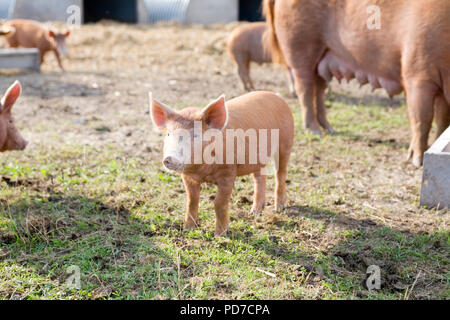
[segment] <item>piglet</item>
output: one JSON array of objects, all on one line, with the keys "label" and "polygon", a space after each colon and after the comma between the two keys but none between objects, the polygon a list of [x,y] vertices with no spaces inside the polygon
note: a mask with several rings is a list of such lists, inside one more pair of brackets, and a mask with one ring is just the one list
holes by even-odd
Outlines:
[{"label": "piglet", "polygon": [[61,55],[63,56],[67,54],[66,38],[70,35],[70,31],[62,32],[64,33],[49,30],[36,21],[17,19],[9,21],[4,24],[4,27],[8,28],[12,28],[13,32],[5,36],[9,46],[13,48],[19,47],[32,48],[36,48],[40,51],[41,59],[41,65],[44,61],[44,58],[47,52],[53,51],[56,57],[61,70],[65,71],[61,61]]},{"label": "piglet", "polygon": [[[232,31],[227,42],[227,49],[229,54],[233,61],[237,64],[239,76],[243,84],[245,90],[250,91],[255,90],[254,85],[250,77],[250,63],[254,62],[258,64],[268,63],[272,63],[272,57],[270,52],[264,49],[264,41],[266,41],[264,35],[268,28],[265,22],[256,22],[241,26]],[[296,95],[294,85],[293,75],[288,68],[287,73],[290,93],[294,96]]]},{"label": "piglet", "polygon": [[17,150],[24,150],[28,143],[21,135],[15,126],[11,111],[14,104],[19,97],[21,93],[21,85],[17,80],[6,92],[1,100],[0,105],[0,152],[10,151]]},{"label": "piglet", "polygon": [[227,233],[229,226],[228,206],[236,177],[252,174],[254,182],[254,195],[252,213],[261,213],[265,205],[265,196],[266,166],[272,158],[275,166],[275,209],[282,209],[286,202],[286,184],[287,168],[294,137],[294,122],[290,108],[282,98],[272,92],[255,91],[226,102],[223,96],[212,102],[204,108],[187,108],[177,111],[150,97],[150,112],[154,126],[159,130],[165,131],[164,152],[163,163],[166,168],[181,174],[187,194],[187,206],[184,224],[185,229],[197,228],[200,190],[201,184],[206,182],[217,185],[218,189],[214,202],[216,218],[215,236],[222,236]]}]

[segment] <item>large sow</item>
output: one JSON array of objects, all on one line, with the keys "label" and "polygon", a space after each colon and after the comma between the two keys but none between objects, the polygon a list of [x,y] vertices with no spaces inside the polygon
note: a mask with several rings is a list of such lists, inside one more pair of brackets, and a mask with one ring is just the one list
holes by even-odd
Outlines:
[{"label": "large sow", "polygon": [[[438,129],[438,136],[450,125],[450,1],[446,0],[271,0],[264,0],[264,9],[269,26],[271,42],[272,56],[292,69],[295,79],[296,91],[303,109],[305,127],[314,133],[320,134],[322,127],[330,132],[334,131],[326,118],[324,102],[324,93],[328,82],[332,77],[349,79],[357,78],[362,84],[370,83],[376,88],[384,88],[392,96],[406,91],[409,116],[412,130],[412,138],[407,159],[412,159],[415,166],[422,165],[434,114]],[[372,28],[370,22],[375,13],[380,23]]]}]

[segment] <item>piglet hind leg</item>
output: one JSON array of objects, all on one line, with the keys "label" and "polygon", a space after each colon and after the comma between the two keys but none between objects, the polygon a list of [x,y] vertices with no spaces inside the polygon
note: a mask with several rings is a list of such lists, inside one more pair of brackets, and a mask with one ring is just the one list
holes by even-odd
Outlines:
[{"label": "piglet hind leg", "polygon": [[266,176],[261,174],[261,172],[258,172],[253,174],[254,185],[254,189],[253,204],[250,214],[260,214],[264,210],[265,204],[265,194],[266,180]]},{"label": "piglet hind leg", "polygon": [[290,150],[281,150],[279,156],[274,158],[275,172],[275,210],[278,211],[285,209],[287,200],[286,190],[287,190],[286,184],[287,174],[287,170],[290,152]]},{"label": "piglet hind leg", "polygon": [[65,70],[63,65],[62,62],[60,55],[58,51],[59,50],[54,50],[54,53],[57,60],[59,66],[61,70],[62,71],[64,72]]},{"label": "piglet hind leg", "polygon": [[184,230],[190,230],[194,229],[198,227],[198,211],[199,207],[200,187],[200,183],[194,181],[187,177],[183,175],[182,179],[184,183],[187,195],[186,211],[184,223]]},{"label": "piglet hind leg", "polygon": [[40,65],[42,65],[44,63],[45,59],[46,52],[42,50],[39,50],[40,54]]},{"label": "piglet hind leg", "polygon": [[228,208],[233,188],[234,182],[234,177],[232,178],[225,178],[218,183],[218,190],[216,196],[214,205],[215,209],[216,219],[215,236],[218,237],[226,236],[229,230],[229,221]]},{"label": "piglet hind leg", "polygon": [[250,77],[250,61],[243,58],[238,58],[236,62],[237,62],[238,68],[238,73],[244,87],[244,90],[249,91],[253,91],[255,90],[254,85]]},{"label": "piglet hind leg", "polygon": [[412,138],[410,147],[408,153],[408,160],[412,160],[414,166],[419,167],[423,164],[423,156],[428,144],[429,133],[432,125],[433,115],[433,105],[437,92],[437,88],[432,82],[418,81],[411,80],[406,84],[408,110],[412,132]]}]

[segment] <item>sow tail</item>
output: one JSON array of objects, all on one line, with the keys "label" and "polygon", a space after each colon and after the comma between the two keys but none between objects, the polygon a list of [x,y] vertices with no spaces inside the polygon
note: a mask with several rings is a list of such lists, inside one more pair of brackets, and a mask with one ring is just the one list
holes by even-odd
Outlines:
[{"label": "sow tail", "polygon": [[264,0],[263,5],[263,14],[266,19],[266,22],[268,27],[263,36],[263,45],[265,50],[271,54],[273,62],[283,65],[287,65],[286,64],[283,54],[279,45],[279,42],[276,33],[274,24],[275,14],[275,0]]}]

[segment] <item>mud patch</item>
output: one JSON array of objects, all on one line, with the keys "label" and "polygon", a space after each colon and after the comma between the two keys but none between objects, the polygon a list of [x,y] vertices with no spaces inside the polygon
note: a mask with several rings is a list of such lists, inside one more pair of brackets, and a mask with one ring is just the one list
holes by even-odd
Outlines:
[{"label": "mud patch", "polygon": [[98,300],[106,299],[107,298],[112,294],[113,290],[114,289],[110,286],[103,286],[96,288],[92,291],[92,295],[93,299]]},{"label": "mud patch", "polygon": [[33,235],[38,234],[46,236],[47,235],[52,232],[54,232],[57,228],[57,223],[53,221],[53,220],[46,216],[30,215],[28,215],[25,220],[25,229],[28,234]]},{"label": "mud patch", "polygon": [[55,186],[51,185],[50,185],[46,182],[38,179],[24,178],[16,178],[14,179],[10,177],[6,176],[2,176],[1,181],[5,182],[8,186],[9,187],[15,188],[19,187],[23,187],[36,191],[52,192]]},{"label": "mud patch", "polygon": [[16,237],[14,233],[13,232],[1,231],[0,229],[0,243],[6,244],[10,244],[15,242],[16,241]]}]

